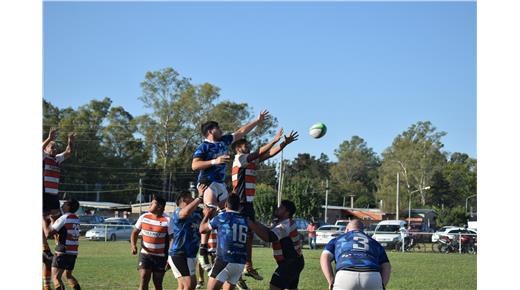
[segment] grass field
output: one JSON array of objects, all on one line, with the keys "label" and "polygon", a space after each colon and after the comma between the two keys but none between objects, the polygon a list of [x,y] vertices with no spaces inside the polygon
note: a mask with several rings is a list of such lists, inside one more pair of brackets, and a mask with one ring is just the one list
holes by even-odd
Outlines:
[{"label": "grass field", "polygon": [[[387,289],[411,289],[415,290],[454,289],[477,289],[477,260],[476,255],[442,254],[428,253],[401,253],[389,252],[388,255],[392,265],[392,275]],[[80,252],[74,272],[83,289],[137,289],[139,284],[137,269],[137,256],[131,255],[129,241],[103,242],[98,242],[84,240],[80,241]],[[321,272],[319,262],[320,250],[311,251],[304,249],[305,266],[300,279],[299,289],[314,290],[327,288],[326,281]],[[246,281],[251,289],[268,289],[269,281],[276,265],[270,248],[255,248],[253,250],[253,259],[255,266],[264,277],[264,281],[257,281],[247,277]],[[177,285],[171,271],[166,274],[164,281],[164,289],[176,289]]]}]

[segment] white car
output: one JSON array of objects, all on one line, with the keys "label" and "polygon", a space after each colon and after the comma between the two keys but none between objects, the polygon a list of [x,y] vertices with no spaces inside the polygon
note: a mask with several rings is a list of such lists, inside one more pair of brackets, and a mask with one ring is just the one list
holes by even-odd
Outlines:
[{"label": "white car", "polygon": [[[455,239],[453,238],[458,237],[459,234],[466,235],[476,236],[477,232],[471,229],[465,229],[461,227],[449,227],[451,228],[447,228],[444,232],[435,233],[432,236],[432,241],[433,243],[437,242],[441,235],[442,236],[446,236],[450,238],[451,239]],[[434,241],[434,236],[436,234],[437,234],[436,238]]]},{"label": "white car", "polygon": [[346,227],[345,226],[325,225],[320,227],[316,230],[316,245],[324,245],[328,244],[329,241],[336,237],[340,235],[344,232]]},{"label": "white car", "polygon": [[443,226],[434,233],[432,235],[431,239],[432,243],[434,243],[438,241],[440,236],[446,234],[447,229],[458,228],[454,226]]},{"label": "white car", "polygon": [[378,223],[377,227],[376,227],[372,238],[378,242],[384,247],[394,247],[396,243],[401,240],[401,235],[400,228],[406,228],[407,224],[405,221],[399,220],[386,220]]},{"label": "white car", "polygon": [[104,222],[105,225],[100,225],[96,226],[92,229],[86,232],[85,238],[91,240],[108,240],[112,241],[119,240],[130,240],[131,232],[132,234],[133,227],[127,219],[121,218],[107,218]]}]

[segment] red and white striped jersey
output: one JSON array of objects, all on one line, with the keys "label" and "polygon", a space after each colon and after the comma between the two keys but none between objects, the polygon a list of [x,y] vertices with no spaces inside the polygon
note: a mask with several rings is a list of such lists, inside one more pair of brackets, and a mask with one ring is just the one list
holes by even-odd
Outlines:
[{"label": "red and white striped jersey", "polygon": [[56,195],[58,194],[58,189],[60,174],[60,169],[59,165],[65,160],[64,152],[53,157],[44,152],[43,153],[43,183],[44,193]]},{"label": "red and white striped jersey", "polygon": [[157,216],[151,213],[145,213],[140,216],[134,227],[137,229],[141,230],[142,238],[141,249],[141,253],[146,254],[164,257],[167,253],[169,244],[169,235],[173,234],[173,230],[169,215],[164,214],[161,216]]},{"label": "red and white striped jersey", "polygon": [[250,162],[247,161],[249,154],[243,154],[237,153],[235,157],[233,164],[232,172],[232,176],[233,192],[239,195],[241,202],[253,202],[255,194],[256,182],[256,170],[258,158]]},{"label": "red and white striped jersey", "polygon": [[276,261],[280,263],[286,259],[291,258],[296,258],[302,256],[301,249],[301,240],[297,230],[296,223],[291,219],[285,219],[275,226],[271,231],[278,237],[278,241],[272,242],[273,254]]},{"label": "red and white striped jersey", "polygon": [[80,221],[78,216],[72,213],[65,213],[54,222],[52,226],[53,229],[58,232],[58,245],[65,245],[65,254],[76,255],[78,254],[79,241],[80,231]]},{"label": "red and white striped jersey", "polygon": [[217,249],[217,229],[212,229],[209,235],[208,244],[208,252],[212,253],[216,253]]}]

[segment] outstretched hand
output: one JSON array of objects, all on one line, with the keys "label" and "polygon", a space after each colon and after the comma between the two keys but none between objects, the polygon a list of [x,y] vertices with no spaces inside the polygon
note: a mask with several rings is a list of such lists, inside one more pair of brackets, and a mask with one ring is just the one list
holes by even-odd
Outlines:
[{"label": "outstretched hand", "polygon": [[291,131],[288,137],[286,134],[284,137],[284,143],[287,145],[297,140],[299,136],[297,131]]},{"label": "outstretched hand", "polygon": [[203,197],[204,195],[205,190],[209,187],[208,185],[204,184],[203,185],[202,183],[198,185],[197,188],[199,195],[199,197]]},{"label": "outstretched hand", "polygon": [[49,138],[51,140],[55,140],[57,136],[57,129],[55,127],[51,127],[49,131],[48,139]]},{"label": "outstretched hand", "polygon": [[273,141],[275,142],[273,143],[277,143],[281,138],[281,137],[283,134],[284,133],[283,128],[280,128],[279,132],[278,132]]},{"label": "outstretched hand", "polygon": [[262,122],[269,117],[269,112],[267,110],[263,110],[262,113],[261,111],[258,117],[258,121]]},{"label": "outstretched hand", "polygon": [[68,138],[69,142],[73,142],[75,141],[76,133],[72,132],[68,134]]}]

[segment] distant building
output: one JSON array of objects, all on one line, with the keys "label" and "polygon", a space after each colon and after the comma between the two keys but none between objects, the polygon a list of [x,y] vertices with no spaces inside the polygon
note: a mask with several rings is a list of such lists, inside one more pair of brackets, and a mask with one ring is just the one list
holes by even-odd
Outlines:
[{"label": "distant building", "polygon": [[[378,222],[384,219],[385,213],[379,209],[361,208],[356,208],[337,206],[332,206],[328,205],[327,208],[327,222],[333,224],[336,220],[343,219],[360,219],[364,221],[367,225],[373,223]],[[325,209],[325,205],[323,205],[321,209]]]}]

